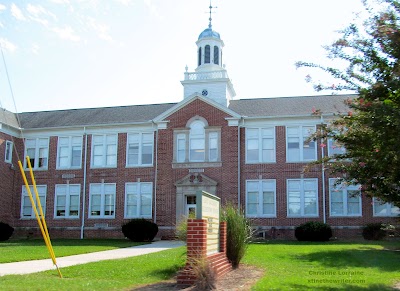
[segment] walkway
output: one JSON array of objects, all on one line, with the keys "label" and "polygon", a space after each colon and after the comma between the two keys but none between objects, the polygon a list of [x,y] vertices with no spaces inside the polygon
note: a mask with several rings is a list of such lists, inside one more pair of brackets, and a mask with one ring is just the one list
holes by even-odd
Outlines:
[{"label": "walkway", "polygon": [[[96,252],[85,254],[62,257],[57,258],[57,264],[59,268],[99,261],[126,258],[146,254],[157,252],[174,248],[185,245],[184,243],[179,241],[157,241],[150,244],[126,248]],[[51,259],[44,259],[42,260],[37,260],[18,262],[0,264],[0,276],[15,274],[26,274],[39,272],[53,269],[56,270],[56,268],[53,264]]]}]

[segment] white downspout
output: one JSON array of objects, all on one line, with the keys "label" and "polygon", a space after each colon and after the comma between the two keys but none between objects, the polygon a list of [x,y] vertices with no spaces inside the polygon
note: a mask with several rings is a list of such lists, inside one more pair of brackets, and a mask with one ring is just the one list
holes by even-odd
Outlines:
[{"label": "white downspout", "polygon": [[[241,145],[240,147],[241,143],[240,126],[240,122],[239,120],[238,127],[238,209],[240,209],[241,205]],[[244,124],[244,118],[243,120],[243,126]]]},{"label": "white downspout", "polygon": [[83,239],[84,237],[84,231],[85,219],[86,195],[86,188],[87,168],[87,151],[88,137],[86,131],[86,127],[84,127],[85,142],[84,159],[83,179],[83,190],[82,215],[81,230],[81,234],[80,238]]},{"label": "white downspout", "polygon": [[[326,196],[325,174],[325,164],[326,163],[322,162],[322,189],[323,215],[323,222],[326,223]],[[323,147],[321,147],[321,157],[323,161],[325,155],[324,154],[325,148]],[[321,119],[321,126],[323,126],[324,121],[323,118],[322,113],[320,117]],[[321,138],[321,145],[323,142],[323,138]],[[322,127],[320,128],[322,129]]]},{"label": "white downspout", "polygon": [[[154,223],[157,223],[157,188],[158,170],[158,127],[156,130],[155,153],[155,166],[154,189]],[[153,124],[154,126],[154,121]]]}]

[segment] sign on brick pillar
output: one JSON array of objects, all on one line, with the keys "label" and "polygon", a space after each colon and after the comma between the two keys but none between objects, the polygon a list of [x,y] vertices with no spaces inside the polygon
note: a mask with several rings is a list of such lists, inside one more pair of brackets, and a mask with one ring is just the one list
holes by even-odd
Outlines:
[{"label": "sign on brick pillar", "polygon": [[178,273],[177,279],[178,285],[191,285],[195,283],[196,277],[193,271],[193,263],[206,259],[215,273],[217,277],[222,276],[232,268],[226,256],[226,241],[227,235],[226,226],[226,222],[220,223],[220,201],[218,197],[203,191],[197,192],[196,203],[196,207],[197,219],[188,219],[187,226],[187,260],[185,268]]}]

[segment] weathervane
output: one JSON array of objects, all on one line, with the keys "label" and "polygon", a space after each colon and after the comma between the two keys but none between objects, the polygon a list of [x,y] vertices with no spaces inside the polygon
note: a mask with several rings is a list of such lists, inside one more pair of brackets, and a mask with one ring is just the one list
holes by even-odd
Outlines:
[{"label": "weathervane", "polygon": [[212,13],[212,9],[219,8],[215,6],[212,6],[212,4],[211,0],[210,0],[210,4],[209,9],[210,9],[209,14],[210,14],[209,21],[209,26],[208,26],[211,30],[212,28],[212,16],[211,18]]}]

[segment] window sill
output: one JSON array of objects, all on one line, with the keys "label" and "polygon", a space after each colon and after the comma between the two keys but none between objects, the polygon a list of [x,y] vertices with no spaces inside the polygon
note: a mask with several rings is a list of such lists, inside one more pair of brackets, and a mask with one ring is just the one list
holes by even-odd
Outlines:
[{"label": "window sill", "polygon": [[360,214],[356,215],[331,215],[328,217],[333,218],[358,218],[363,216]]},{"label": "window sill", "polygon": [[276,164],[276,161],[260,162],[247,162],[247,160],[245,164],[248,165],[252,165],[267,164]]},{"label": "window sill", "polygon": [[155,166],[152,164],[147,164],[145,165],[126,165],[126,168],[145,168],[147,167],[150,168]]},{"label": "window sill", "polygon": [[54,217],[55,220],[77,220],[81,217]]},{"label": "window sill", "polygon": [[88,219],[115,219],[115,216],[89,216]]},{"label": "window sill", "polygon": [[124,219],[152,219],[152,216],[124,216]]},{"label": "window sill", "polygon": [[295,215],[291,216],[293,215],[288,215],[287,218],[319,218],[319,215],[308,215],[306,216],[307,215],[300,216],[302,215],[293,216]]},{"label": "window sill", "polygon": [[256,218],[254,219],[259,218],[277,218],[277,216],[275,215],[268,216],[262,215],[264,216],[252,215],[246,215],[247,218]]},{"label": "window sill", "polygon": [[172,167],[173,169],[188,168],[207,168],[218,167],[222,167],[222,162],[188,162],[180,163],[174,162],[172,163]]}]

